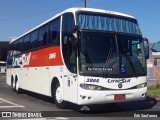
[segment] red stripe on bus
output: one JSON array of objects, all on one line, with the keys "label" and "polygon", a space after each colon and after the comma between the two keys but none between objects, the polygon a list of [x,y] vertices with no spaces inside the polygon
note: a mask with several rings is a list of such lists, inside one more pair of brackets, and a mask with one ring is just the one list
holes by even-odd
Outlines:
[{"label": "red stripe on bus", "polygon": [[31,52],[31,53],[27,53],[26,56],[28,56],[30,55],[31,56],[27,58],[29,59],[29,63],[26,65],[23,66],[26,67],[33,67],[48,66],[54,66],[63,65],[62,57],[61,56],[60,47],[56,46],[52,47],[54,46],[38,50]]}]

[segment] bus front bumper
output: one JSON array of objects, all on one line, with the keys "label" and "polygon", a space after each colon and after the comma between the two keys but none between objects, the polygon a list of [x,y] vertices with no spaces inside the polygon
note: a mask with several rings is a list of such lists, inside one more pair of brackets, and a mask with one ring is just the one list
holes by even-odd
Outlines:
[{"label": "bus front bumper", "polygon": [[121,90],[117,91],[119,90],[113,91],[98,91],[90,90],[80,89],[78,99],[78,105],[87,105],[96,104],[113,103],[121,102],[132,101],[145,100],[147,92],[147,87],[144,87],[144,88],[129,90]]}]

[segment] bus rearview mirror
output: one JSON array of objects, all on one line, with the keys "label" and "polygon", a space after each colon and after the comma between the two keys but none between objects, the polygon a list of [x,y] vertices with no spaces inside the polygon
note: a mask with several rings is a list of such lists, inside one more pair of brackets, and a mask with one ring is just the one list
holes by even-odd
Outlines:
[{"label": "bus rearview mirror", "polygon": [[150,50],[149,46],[149,42],[147,38],[143,38],[143,40],[145,48],[145,55],[146,59],[149,59],[149,48]]}]

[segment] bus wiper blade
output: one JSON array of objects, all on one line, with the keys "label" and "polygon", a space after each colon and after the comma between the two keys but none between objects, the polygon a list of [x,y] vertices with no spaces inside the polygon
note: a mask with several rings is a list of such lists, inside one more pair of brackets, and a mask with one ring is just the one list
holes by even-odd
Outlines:
[{"label": "bus wiper blade", "polygon": [[111,46],[109,49],[109,52],[106,59],[105,63],[105,67],[103,67],[103,75],[105,79],[107,73],[107,69],[109,66],[109,60],[111,59],[113,48]]},{"label": "bus wiper blade", "polygon": [[108,55],[106,59],[105,65],[108,65],[110,59],[111,59],[113,49],[114,48],[110,47]]},{"label": "bus wiper blade", "polygon": [[114,58],[116,60],[114,60],[109,64],[109,68],[112,68],[113,65],[117,63],[118,63],[118,57]]}]

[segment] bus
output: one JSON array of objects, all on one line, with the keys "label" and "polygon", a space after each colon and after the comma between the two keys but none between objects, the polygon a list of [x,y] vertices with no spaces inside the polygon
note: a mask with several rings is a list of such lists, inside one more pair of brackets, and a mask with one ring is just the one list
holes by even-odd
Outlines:
[{"label": "bus", "polygon": [[133,16],[117,12],[106,10],[90,8],[70,8],[58,14],[52,18],[20,36],[15,40],[11,41],[9,45],[9,50],[7,60],[7,84],[11,86],[14,91],[18,93],[22,89],[47,96],[51,96],[57,107],[64,108],[67,102],[75,104],[79,106],[97,104],[113,103],[130,101],[143,100],[146,98],[147,86],[146,76],[147,72],[146,59],[148,59],[148,39],[142,37],[141,31],[137,21]]}]

